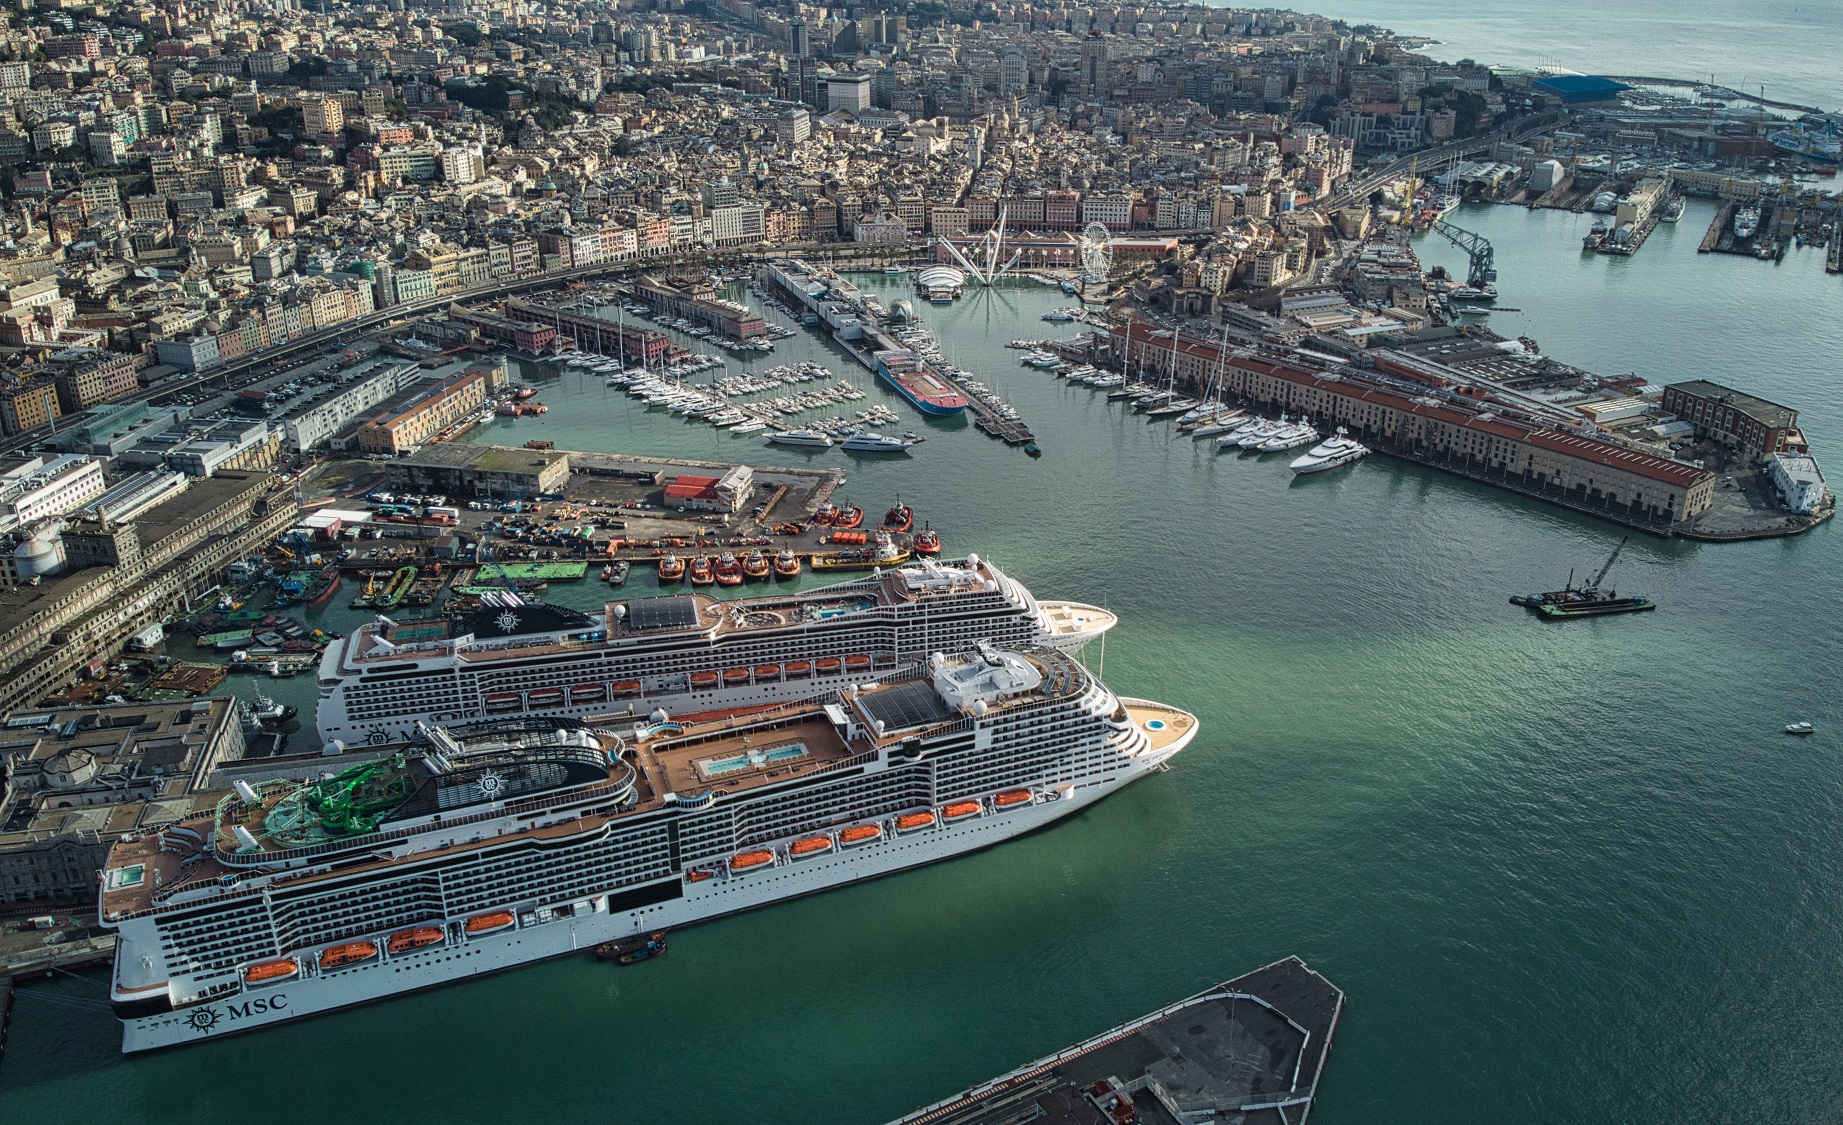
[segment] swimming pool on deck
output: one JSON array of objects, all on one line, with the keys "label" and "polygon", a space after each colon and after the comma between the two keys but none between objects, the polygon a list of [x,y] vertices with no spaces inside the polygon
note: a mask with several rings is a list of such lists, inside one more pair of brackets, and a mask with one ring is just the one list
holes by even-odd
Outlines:
[{"label": "swimming pool on deck", "polygon": [[809,751],[802,741],[714,758],[700,759],[695,763],[701,776],[708,780],[745,770],[797,760],[809,756]]}]

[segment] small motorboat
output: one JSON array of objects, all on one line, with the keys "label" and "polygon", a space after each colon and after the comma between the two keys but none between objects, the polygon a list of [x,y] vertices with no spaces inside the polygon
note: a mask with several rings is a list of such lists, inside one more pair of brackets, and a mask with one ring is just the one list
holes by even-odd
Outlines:
[{"label": "small motorboat", "polygon": [[626,966],[663,955],[667,949],[665,933],[661,931],[645,935],[635,935],[598,944],[595,948],[595,954],[598,959]]},{"label": "small motorboat", "polygon": [[1816,729],[1812,723],[1805,721],[1790,723],[1784,729],[1784,733],[1789,735],[1802,736],[1813,734]]}]

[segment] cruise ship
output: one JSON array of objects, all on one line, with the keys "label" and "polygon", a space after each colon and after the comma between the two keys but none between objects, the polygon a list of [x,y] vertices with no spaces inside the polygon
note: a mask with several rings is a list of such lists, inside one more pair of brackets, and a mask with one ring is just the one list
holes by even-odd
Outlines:
[{"label": "cruise ship", "polygon": [[533,720],[457,733],[424,724],[417,744],[381,752],[375,761],[314,782],[242,783],[210,813],[116,843],[103,866],[99,915],[118,936],[110,997],[129,1053],[202,1041],[593,948],[599,943],[681,926],[938,861],[1011,838],[1074,813],[1165,764],[1196,736],[1196,717],[1161,703],[1118,697],[1069,654],[1039,646],[1009,652],[983,643],[952,654],[936,653],[881,682],[842,689],[813,700],[693,723],[639,722],[622,729]]},{"label": "cruise ship", "polygon": [[883,675],[901,663],[982,640],[1010,646],[1040,644],[1072,651],[1111,628],[1117,618],[1106,609],[1075,602],[1039,602],[1026,587],[976,555],[954,563],[927,560],[804,592],[724,601],[698,593],[612,602],[595,614],[520,600],[512,593],[453,623],[395,623],[381,616],[328,648],[319,665],[316,721],[322,740],[378,744],[408,740],[419,723],[465,723],[542,716],[584,719],[664,710],[673,715],[782,703]]}]

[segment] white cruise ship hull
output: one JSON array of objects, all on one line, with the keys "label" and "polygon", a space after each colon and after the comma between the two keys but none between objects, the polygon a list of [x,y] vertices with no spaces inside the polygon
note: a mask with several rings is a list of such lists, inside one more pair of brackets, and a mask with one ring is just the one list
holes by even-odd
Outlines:
[{"label": "white cruise ship hull", "polygon": [[397,955],[383,954],[361,965],[320,973],[308,964],[306,975],[281,983],[246,988],[234,995],[159,1015],[124,1020],[123,1052],[133,1053],[189,1044],[240,1031],[253,1030],[421,989],[452,983],[558,956],[587,952],[599,943],[636,934],[681,927],[937,862],[1013,838],[1068,816],[1160,767],[1194,737],[1194,728],[1180,740],[1121,765],[1110,778],[1076,786],[1057,797],[1010,810],[993,811],[906,834],[886,833],[880,840],[805,859],[780,860],[772,867],[685,885],[684,896],[635,910],[612,912],[592,908],[577,915],[517,926],[474,938],[456,938],[451,924],[447,943]]}]

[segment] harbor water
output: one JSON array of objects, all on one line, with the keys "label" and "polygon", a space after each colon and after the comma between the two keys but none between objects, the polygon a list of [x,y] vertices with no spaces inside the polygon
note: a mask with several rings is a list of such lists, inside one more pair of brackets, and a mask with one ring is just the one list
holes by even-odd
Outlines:
[{"label": "harbor water", "polygon": [[[769,447],[642,407],[583,372],[530,368],[550,413],[489,424],[475,440],[847,469],[845,495],[877,514],[900,494],[958,552],[986,554],[1043,594],[1106,603],[1123,618],[1103,653],[1110,685],[1197,711],[1203,732],[1173,767],[1046,831],[941,865],[674,933],[666,958],[627,969],[579,958],[127,1062],[97,979],[61,978],[22,989],[0,1078],[0,1121],[230,1122],[277,1098],[331,1100],[351,1125],[434,1120],[876,1123],[1249,968],[1296,953],[1349,994],[1315,1122],[1835,1121],[1843,1029],[1843,705],[1843,570],[1834,523],[1800,538],[1715,546],[1635,535],[1609,581],[1661,604],[1643,616],[1545,624],[1505,602],[1601,561],[1625,532],[1612,525],[1389,458],[1295,480],[1280,456],[1226,455],[1018,362],[1006,341],[1067,332],[1038,318],[1069,299],[1023,283],[919,311],[949,352],[1018,406],[1045,450],[1035,461],[958,423],[927,422],[819,342],[789,341],[775,358],[821,357],[930,439],[903,458]],[[1504,335],[1534,337],[1548,354],[1602,373],[1723,380],[1798,407],[1820,461],[1843,466],[1843,406],[1833,391],[1843,285],[1807,250],[1778,265],[1694,253],[1711,205],[1697,203],[1629,260],[1581,255],[1587,216],[1471,206],[1453,218],[1496,243]],[[579,606],[605,596],[592,580],[551,594]],[[275,682],[280,697],[310,706],[310,683]],[[1423,240],[1428,260],[1462,265],[1457,250]],[[1794,719],[1817,724],[1808,740],[1778,733]],[[892,298],[900,278],[859,279]]]}]

